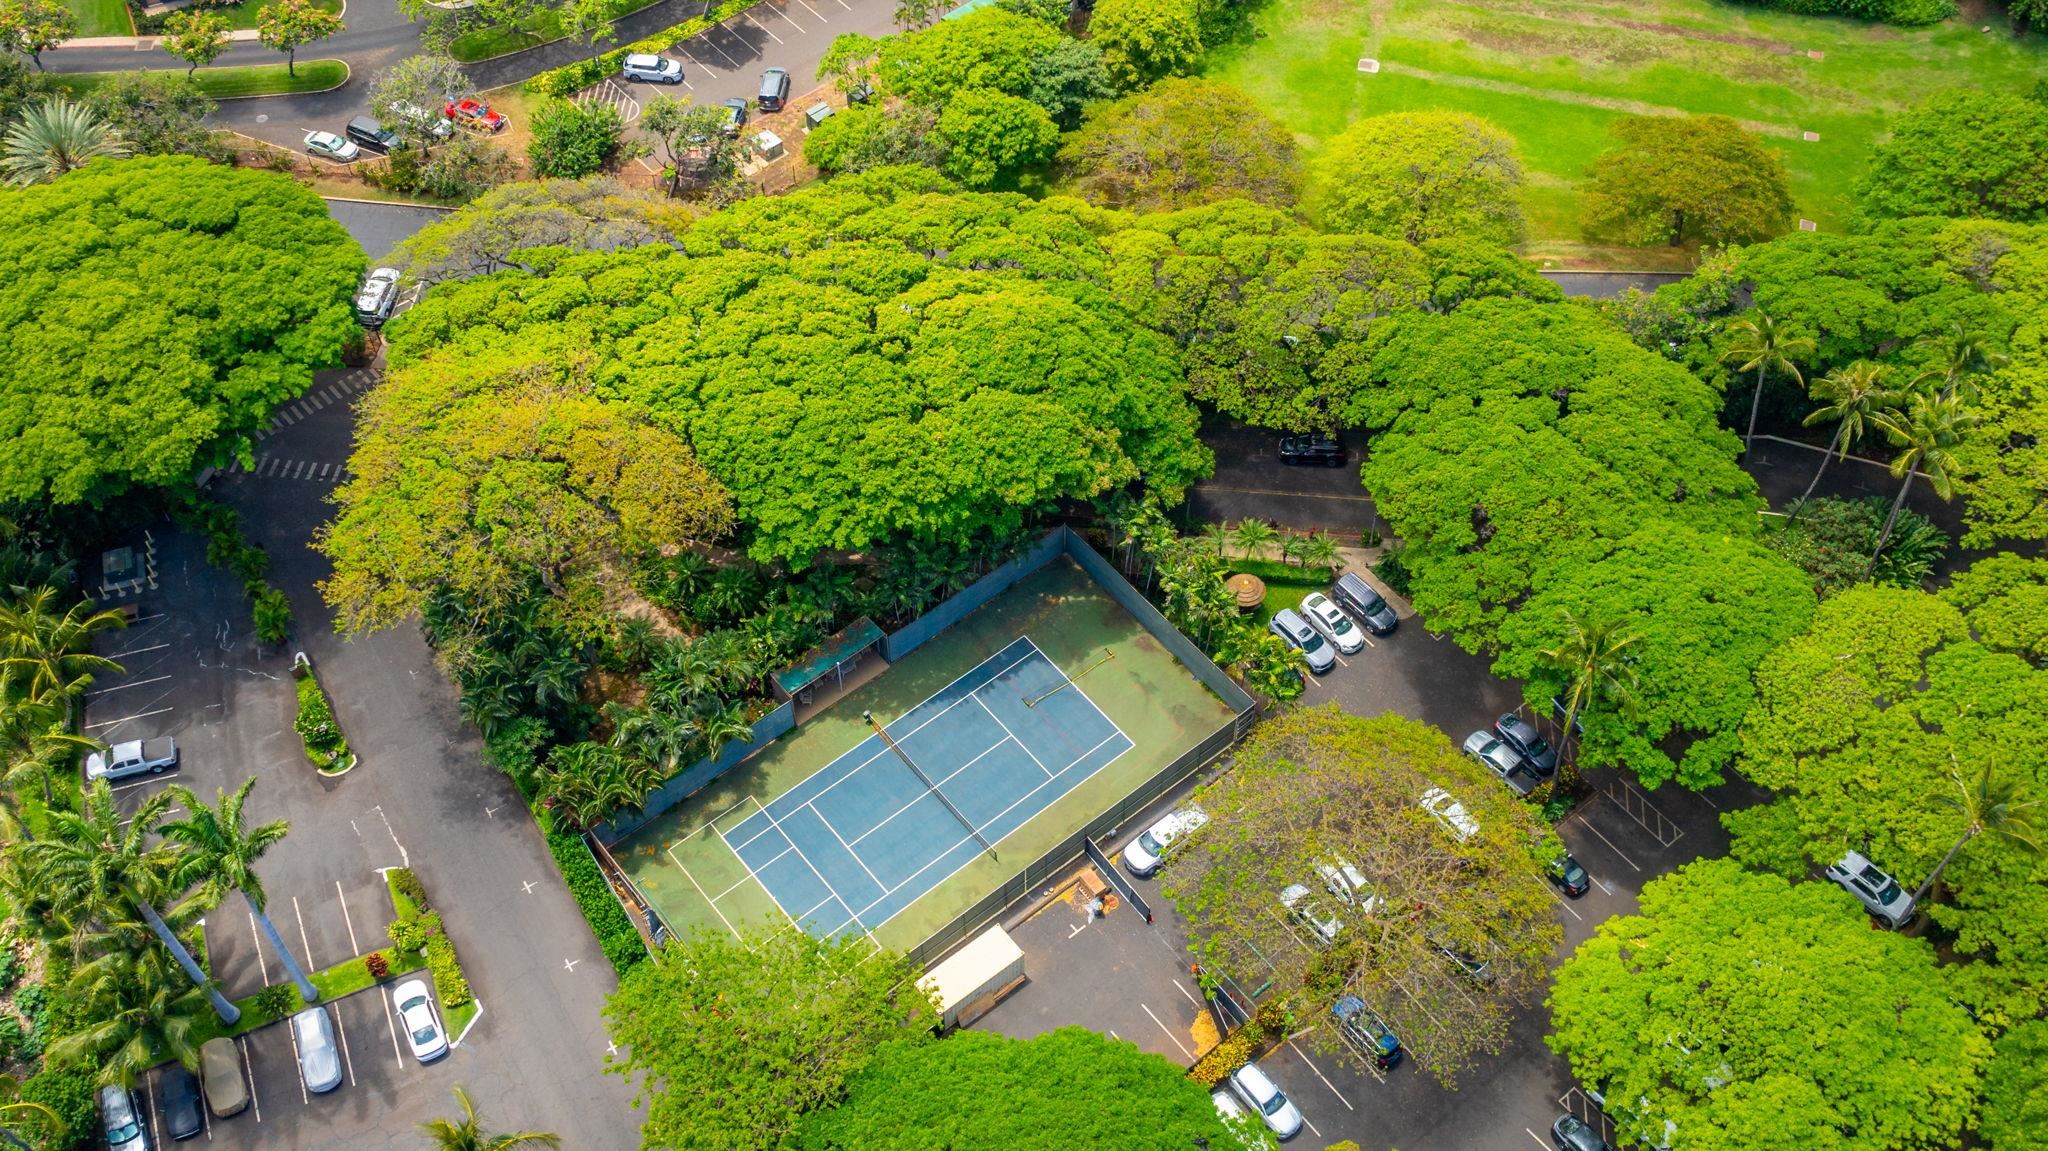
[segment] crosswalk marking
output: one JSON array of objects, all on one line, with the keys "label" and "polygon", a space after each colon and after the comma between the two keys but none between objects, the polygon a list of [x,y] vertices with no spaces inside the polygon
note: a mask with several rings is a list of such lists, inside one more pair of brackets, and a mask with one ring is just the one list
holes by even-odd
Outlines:
[{"label": "crosswalk marking", "polygon": [[309,416],[326,407],[347,399],[365,390],[377,382],[378,372],[370,367],[351,371],[339,380],[317,392],[309,392],[298,400],[277,410],[272,423],[257,436],[262,439]]}]

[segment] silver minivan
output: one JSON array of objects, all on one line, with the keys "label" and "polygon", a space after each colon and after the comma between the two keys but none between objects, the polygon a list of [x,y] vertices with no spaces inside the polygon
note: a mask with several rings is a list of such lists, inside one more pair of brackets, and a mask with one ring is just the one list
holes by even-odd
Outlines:
[{"label": "silver minivan", "polygon": [[291,1017],[291,1032],[305,1089],[312,1093],[324,1093],[334,1089],[341,1084],[342,1069],[332,1020],[323,1006],[312,1006]]},{"label": "silver minivan", "polygon": [[1331,645],[1294,610],[1285,608],[1276,612],[1269,626],[1270,630],[1288,644],[1302,652],[1312,672],[1319,675],[1327,672],[1335,665],[1335,653]]}]

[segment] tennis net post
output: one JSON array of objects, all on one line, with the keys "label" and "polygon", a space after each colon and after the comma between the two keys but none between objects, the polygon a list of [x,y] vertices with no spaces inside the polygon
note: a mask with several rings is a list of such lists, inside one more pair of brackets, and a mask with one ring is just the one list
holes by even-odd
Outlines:
[{"label": "tennis net post", "polygon": [[863,718],[881,738],[887,747],[907,766],[926,788],[959,822],[992,859],[999,861],[994,845],[982,835],[978,828],[944,795],[929,777],[888,734],[882,725],[873,716],[871,710],[863,710]]}]

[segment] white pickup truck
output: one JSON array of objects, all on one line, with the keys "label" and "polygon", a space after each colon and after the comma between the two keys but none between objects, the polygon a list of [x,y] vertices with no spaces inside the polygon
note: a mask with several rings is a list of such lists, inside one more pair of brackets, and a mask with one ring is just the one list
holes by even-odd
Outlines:
[{"label": "white pickup truck", "polygon": [[180,761],[180,754],[174,739],[169,736],[155,739],[132,741],[114,744],[104,753],[96,752],[88,755],[85,764],[87,782],[102,779],[113,781],[146,774],[156,774],[177,767]]}]

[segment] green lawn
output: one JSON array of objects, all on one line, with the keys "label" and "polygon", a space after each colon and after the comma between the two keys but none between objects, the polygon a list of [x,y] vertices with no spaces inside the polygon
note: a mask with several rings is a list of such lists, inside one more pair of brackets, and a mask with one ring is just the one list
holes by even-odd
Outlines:
[{"label": "green lawn", "polygon": [[1327,570],[1271,561],[1232,558],[1227,561],[1229,573],[1248,573],[1259,577],[1266,586],[1266,595],[1260,606],[1248,614],[1262,629],[1281,608],[1299,609],[1300,600],[1310,592],[1328,592],[1334,576]]},{"label": "green lawn", "polygon": [[[1804,17],[1706,0],[1463,0],[1275,0],[1255,17],[1263,35],[1245,47],[1219,54],[1208,71],[1253,93],[1312,146],[1364,115],[1425,108],[1452,108],[1487,117],[1519,138],[1529,179],[1524,196],[1531,226],[1531,254],[1567,257],[1579,246],[1577,182],[1591,158],[1606,146],[1606,126],[1619,115],[1664,110],[1724,114],[1752,123],[1785,155],[1799,214],[1831,230],[1846,224],[1854,182],[1887,116],[1944,87],[1984,87],[2023,91],[2048,74],[2048,38],[2012,36],[2000,21],[1985,35],[1978,24],[1952,21],[1931,29],[1902,30],[1830,18]],[[1356,70],[1361,56],[1380,60],[1378,75]]]},{"label": "green lawn", "polygon": [[[450,55],[458,61],[470,63],[521,50],[561,38],[565,34],[558,10],[546,8],[532,14],[515,27],[483,26],[471,28],[457,37],[450,46]],[[650,4],[655,0],[610,0],[610,18],[615,21]],[[607,51],[613,46],[610,41],[600,41],[599,48]]]},{"label": "green lawn", "polygon": [[64,0],[77,20],[77,37],[128,36],[135,34],[124,0]]},{"label": "green lawn", "polygon": [[[349,77],[348,67],[342,60],[299,60],[295,78],[288,76],[286,64],[233,67],[201,68],[193,75],[202,91],[215,99],[321,91],[337,87]],[[59,83],[73,92],[82,94],[121,72],[51,74]],[[182,73],[183,69],[164,69],[171,72]]]}]

